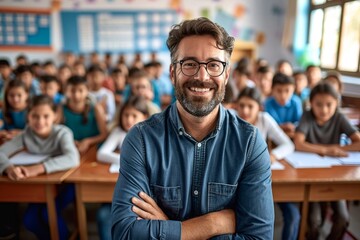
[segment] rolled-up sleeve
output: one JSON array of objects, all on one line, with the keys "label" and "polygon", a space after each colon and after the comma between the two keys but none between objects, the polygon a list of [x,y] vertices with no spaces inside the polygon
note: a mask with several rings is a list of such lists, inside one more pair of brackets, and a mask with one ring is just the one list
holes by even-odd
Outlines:
[{"label": "rolled-up sleeve", "polygon": [[130,131],[124,141],[121,151],[121,165],[119,177],[115,187],[112,205],[112,227],[111,231],[112,235],[112,239],[181,239],[181,222],[169,220],[168,221],[156,220],[137,220],[137,216],[132,210],[131,198],[138,195],[141,190],[151,196],[148,176],[146,169],[146,163],[144,157],[144,144],[139,127],[135,126]]},{"label": "rolled-up sleeve", "polygon": [[257,130],[255,129],[247,155],[246,164],[243,170],[242,176],[239,180],[236,199],[236,232],[235,239],[273,239],[274,208],[273,201],[271,183],[271,178],[270,159],[267,147],[264,141]]}]

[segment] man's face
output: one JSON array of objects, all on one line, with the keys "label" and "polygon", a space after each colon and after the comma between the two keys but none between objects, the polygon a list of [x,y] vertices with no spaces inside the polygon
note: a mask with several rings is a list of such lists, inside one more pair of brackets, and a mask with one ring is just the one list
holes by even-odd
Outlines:
[{"label": "man's face", "polygon": [[[172,82],[175,87],[175,91],[176,97],[182,107],[186,111],[194,116],[199,117],[205,116],[211,113],[223,100],[225,93],[225,86],[228,80],[230,68],[226,68],[220,76],[216,77],[211,77],[206,70],[204,64],[201,64],[198,73],[193,76],[187,76],[182,73],[180,63],[171,65],[170,70],[171,78]],[[216,41],[210,35],[205,35],[201,36],[191,36],[183,38],[179,44],[176,54],[176,61],[187,59],[192,59],[201,62],[208,62],[212,60],[226,61],[226,54],[224,50],[221,50],[216,47]]]}]

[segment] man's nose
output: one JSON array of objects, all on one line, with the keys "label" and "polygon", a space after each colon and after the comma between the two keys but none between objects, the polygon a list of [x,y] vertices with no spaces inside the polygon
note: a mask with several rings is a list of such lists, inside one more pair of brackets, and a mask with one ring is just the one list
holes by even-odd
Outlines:
[{"label": "man's nose", "polygon": [[199,79],[208,79],[210,77],[207,71],[206,66],[207,65],[201,64],[200,64],[198,72],[195,76],[196,77]]}]

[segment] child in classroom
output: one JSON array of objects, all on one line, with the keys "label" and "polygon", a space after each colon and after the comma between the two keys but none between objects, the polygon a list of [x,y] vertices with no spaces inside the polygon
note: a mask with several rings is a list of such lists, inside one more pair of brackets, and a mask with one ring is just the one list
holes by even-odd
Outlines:
[{"label": "child in classroom", "polygon": [[[33,97],[29,105],[28,112],[28,124],[22,133],[4,144],[0,148],[0,173],[6,175],[10,179],[15,181],[43,174],[48,174],[69,169],[75,167],[79,164],[79,154],[73,140],[73,135],[70,129],[65,126],[54,124],[56,116],[56,107],[51,98],[46,95],[39,95]],[[35,234],[38,239],[50,239],[48,221],[47,208],[45,204],[29,204],[24,217],[24,224],[27,229]],[[65,187],[58,195],[56,199],[56,207],[58,211],[58,224],[60,239],[68,239],[69,235],[65,222],[61,216],[60,211],[70,203],[69,199],[74,199],[74,191]],[[8,158],[17,151],[25,149],[30,153],[35,154],[44,154],[49,156],[40,163],[32,165],[13,166]]]},{"label": "child in classroom", "polygon": [[112,121],[114,117],[116,109],[114,95],[109,89],[103,87],[103,83],[105,79],[105,73],[102,67],[98,65],[93,65],[91,66],[90,66],[86,74],[89,85],[89,93],[93,100],[94,99],[96,103],[100,103],[100,106],[102,106],[106,115],[106,120],[108,123]]},{"label": "child in classroom", "polygon": [[343,90],[343,85],[340,72],[335,71],[329,71],[326,75],[326,76],[323,80],[323,82],[326,82],[330,84],[340,96],[340,100],[341,99],[341,95]]},{"label": "child in classroom", "polygon": [[308,87],[311,89],[315,87],[321,80],[322,79],[322,75],[320,67],[316,65],[308,65],[306,69],[306,73],[308,81]]},{"label": "child in classroom", "polygon": [[24,82],[26,86],[29,90],[29,94],[30,98],[36,95],[40,95],[41,94],[40,85],[38,81],[34,76],[31,70],[30,66],[26,65],[20,65],[15,71],[16,75],[16,79],[17,78]]},{"label": "child in classroom", "polygon": [[293,67],[291,63],[288,60],[282,59],[278,61],[276,65],[276,71],[277,73],[281,73],[286,75],[288,76],[292,76],[293,74]]},{"label": "child in classroom", "polygon": [[135,71],[129,76],[130,88],[130,96],[140,96],[144,97],[147,101],[147,105],[150,115],[152,115],[156,113],[159,113],[161,110],[159,106],[153,102],[154,96],[154,94],[151,82],[148,77],[148,76],[145,71],[141,70],[137,70],[139,71]]},{"label": "child in classroom", "polygon": [[[97,160],[101,162],[110,163],[120,164],[120,153],[113,152],[120,149],[128,131],[129,131],[131,127],[140,122],[145,120],[149,117],[149,113],[147,109],[147,101],[143,97],[135,96],[131,96],[122,106],[119,113],[118,123],[104,143],[100,148],[97,153]],[[99,209],[97,213],[97,220],[99,236],[101,240],[106,240],[111,239],[111,204],[107,203],[102,205]]]},{"label": "child in classroom", "polygon": [[70,66],[65,64],[61,64],[58,70],[58,74],[57,76],[60,82],[61,86],[60,91],[63,95],[64,94],[64,90],[66,86],[67,81],[72,75],[72,70]]},{"label": "child in classroom", "polygon": [[77,76],[73,76],[67,81],[66,92],[67,92],[65,104],[60,109],[60,114],[59,121],[69,128],[73,131],[75,143],[80,153],[86,152],[92,145],[99,144],[107,138],[107,130],[104,109],[98,104],[93,104],[89,97],[88,83],[84,77]]},{"label": "child in classroom", "polygon": [[49,60],[45,62],[44,62],[42,66],[43,71],[43,75],[52,75],[56,76],[58,74],[58,70],[54,62],[50,60]]},{"label": "child in classroom", "polygon": [[[262,96],[258,89],[254,88],[245,88],[239,95],[236,104],[237,111],[239,116],[246,121],[257,127],[265,140],[271,140],[278,146],[273,149],[270,149],[270,158],[272,163],[283,158],[287,155],[292,153],[295,149],[294,145],[288,136],[283,131],[271,116],[267,113],[261,111],[262,103]],[[300,212],[298,207],[295,203],[286,202],[282,203],[277,203],[283,215],[283,223],[284,223],[281,240],[297,240],[300,221]]]},{"label": "child in classroom", "polygon": [[118,107],[121,104],[124,90],[126,85],[126,76],[122,69],[120,68],[114,68],[111,74],[111,77],[113,81],[115,90],[114,97],[115,95],[115,102]]},{"label": "child in classroom", "polygon": [[85,66],[82,62],[78,61],[76,61],[72,69],[72,75],[78,76],[85,77],[86,73],[86,70]]},{"label": "child in classroom", "polygon": [[42,92],[42,94],[45,94],[51,97],[56,105],[58,105],[62,102],[64,97],[60,92],[61,84],[60,82],[55,75],[44,75],[40,77],[40,88]]},{"label": "child in classroom", "polygon": [[[338,104],[339,96],[335,89],[330,84],[326,83],[320,83],[312,89],[310,96],[310,101],[311,109],[304,113],[297,128],[294,140],[297,151],[311,152],[325,156],[342,157],[347,156],[347,151],[360,151],[360,133],[338,109]],[[341,239],[344,234],[349,223],[349,215],[345,199],[340,201],[335,201],[330,203],[333,212],[331,232],[326,239]],[[321,211],[327,203],[321,202],[319,203],[309,203],[308,235],[308,239],[318,239],[319,234],[319,230],[323,222],[321,218]],[[341,134],[344,134],[351,139],[351,144],[343,146],[340,145]]]},{"label": "child in classroom", "polygon": [[249,79],[250,73],[247,65],[238,64],[234,70],[233,69],[232,78],[231,84],[232,83],[234,87],[233,89],[236,97],[244,88],[249,87],[255,87],[255,83]]},{"label": "child in classroom", "polygon": [[295,89],[294,94],[298,96],[302,101],[303,102],[307,101],[309,97],[310,93],[310,89],[308,87],[308,82],[306,73],[302,71],[297,71],[295,72],[294,72],[293,76],[295,83]]},{"label": "child in classroom", "polygon": [[1,123],[0,130],[0,143],[10,140],[20,133],[25,127],[26,123],[27,110],[29,97],[28,90],[24,83],[19,80],[11,80],[7,85],[5,91],[5,95],[4,104],[0,113],[0,119]]},{"label": "child in classroom", "polygon": [[295,132],[295,128],[302,115],[302,105],[301,101],[299,97],[293,94],[295,89],[293,77],[280,73],[274,74],[272,85],[272,96],[265,101],[264,106],[265,111],[269,113],[280,126],[283,131],[291,138],[292,138]]},{"label": "child in classroom", "polygon": [[14,79],[14,75],[11,68],[10,63],[7,59],[0,59],[0,108],[4,98],[4,94],[5,86],[10,80]]},{"label": "child in classroom", "polygon": [[268,66],[262,66],[258,68],[256,74],[256,84],[258,88],[261,92],[262,96],[262,102],[264,102],[271,94],[272,85],[272,81],[274,74],[272,69]]}]

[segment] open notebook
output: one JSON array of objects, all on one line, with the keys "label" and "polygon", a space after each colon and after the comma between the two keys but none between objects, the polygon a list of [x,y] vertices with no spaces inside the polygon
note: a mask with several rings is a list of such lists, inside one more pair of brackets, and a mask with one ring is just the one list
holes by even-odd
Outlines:
[{"label": "open notebook", "polygon": [[31,165],[43,162],[44,160],[50,156],[51,155],[38,154],[34,154],[24,151],[22,151],[14,155],[10,158],[10,162],[14,165]]}]

